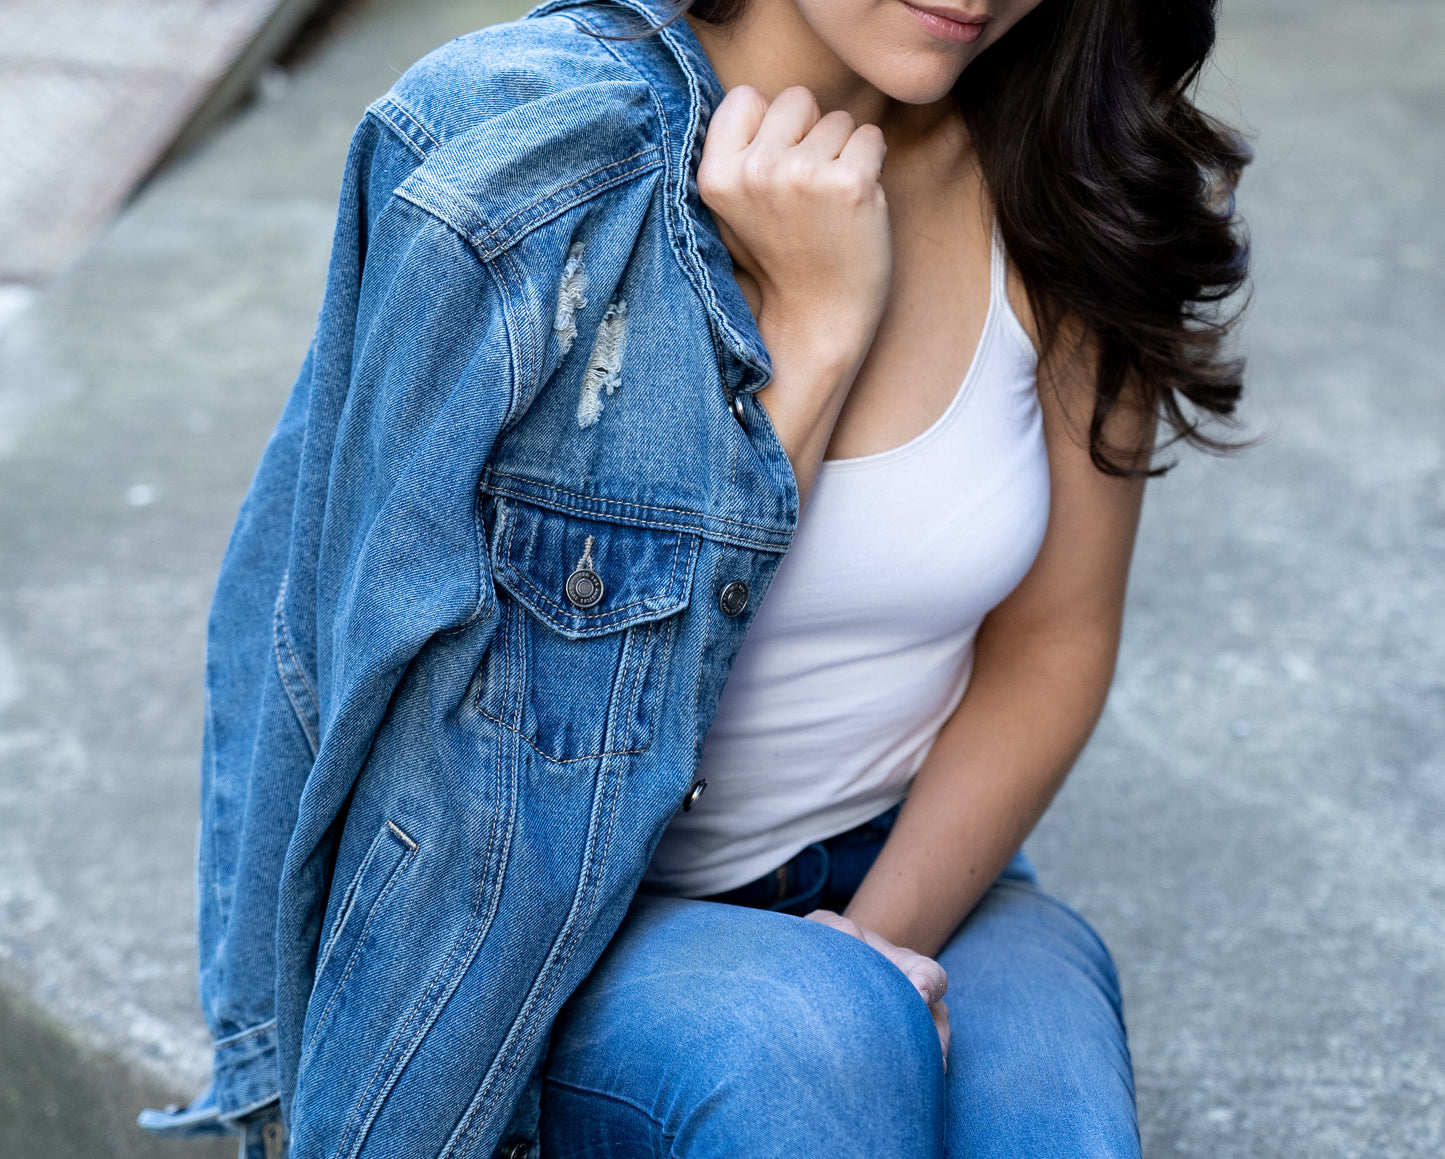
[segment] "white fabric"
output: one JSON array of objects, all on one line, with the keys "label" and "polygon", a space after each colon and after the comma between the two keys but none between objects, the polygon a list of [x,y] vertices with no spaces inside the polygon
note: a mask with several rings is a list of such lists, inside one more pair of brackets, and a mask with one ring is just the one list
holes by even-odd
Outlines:
[{"label": "white fabric", "polygon": [[939,731],[963,695],[972,666],[975,636],[983,617],[1019,583],[1039,551],[1049,511],[1048,472],[1036,389],[1034,349],[1008,304],[1004,255],[995,238],[989,310],[975,358],[955,397],[935,424],[903,445],[873,455],[823,462],[791,547],[743,643],[707,737],[699,773],[709,784],[691,812],[679,811],[664,834],[645,879],[653,888],[686,896],[702,896],[742,885],[776,867],[809,844],[860,824],[901,800]]}]

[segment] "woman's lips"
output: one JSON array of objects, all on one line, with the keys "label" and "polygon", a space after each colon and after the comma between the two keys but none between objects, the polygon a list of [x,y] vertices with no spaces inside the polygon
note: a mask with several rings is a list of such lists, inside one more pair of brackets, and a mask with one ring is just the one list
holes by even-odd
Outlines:
[{"label": "woman's lips", "polygon": [[903,0],[904,5],[932,36],[955,43],[971,44],[980,37],[988,20],[988,16],[974,16],[952,9],[936,7],[920,7]]}]

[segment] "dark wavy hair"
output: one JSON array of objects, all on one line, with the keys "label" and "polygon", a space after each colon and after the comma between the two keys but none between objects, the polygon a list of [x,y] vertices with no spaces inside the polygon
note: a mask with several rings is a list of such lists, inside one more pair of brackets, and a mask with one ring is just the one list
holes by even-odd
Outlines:
[{"label": "dark wavy hair", "polygon": [[[1240,137],[1196,107],[1191,93],[1215,41],[1217,0],[1045,0],[964,71],[955,89],[1011,261],[1024,282],[1047,355],[1068,334],[1090,341],[1098,360],[1088,437],[1090,456],[1098,469],[1119,477],[1161,473],[1168,468],[1136,466],[1129,448],[1111,447],[1105,437],[1106,420],[1121,401],[1160,415],[1178,440],[1216,452],[1232,447],[1201,428],[1209,418],[1229,420],[1241,395],[1243,363],[1224,349],[1228,331],[1239,313],[1228,305],[1247,277],[1248,244],[1234,209],[1234,187],[1251,154]],[[726,25],[740,17],[748,0],[679,0],[675,20],[685,12],[707,23]]]}]

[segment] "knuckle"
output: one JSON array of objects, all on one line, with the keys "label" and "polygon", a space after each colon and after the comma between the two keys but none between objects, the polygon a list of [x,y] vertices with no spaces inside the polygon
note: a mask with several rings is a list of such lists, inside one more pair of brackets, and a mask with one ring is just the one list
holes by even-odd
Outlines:
[{"label": "knuckle", "polygon": [[732,109],[764,102],[761,94],[755,87],[745,84],[739,84],[726,92],[722,101],[719,105],[719,110],[725,106]]},{"label": "knuckle", "polygon": [[809,187],[815,182],[816,172],[810,158],[804,155],[796,154],[789,156],[781,168],[780,178],[791,190],[798,191]]},{"label": "knuckle", "polygon": [[715,199],[726,195],[730,188],[729,176],[724,168],[704,160],[699,166],[697,174],[697,183],[700,196],[705,199]]},{"label": "knuckle", "polygon": [[830,179],[831,191],[836,197],[849,203],[857,205],[866,203],[871,197],[872,190],[876,183],[872,178],[852,167],[839,165],[834,167]]},{"label": "knuckle", "polygon": [[738,176],[743,187],[752,190],[764,189],[771,184],[776,166],[773,158],[765,151],[750,151],[744,158],[739,168]]}]

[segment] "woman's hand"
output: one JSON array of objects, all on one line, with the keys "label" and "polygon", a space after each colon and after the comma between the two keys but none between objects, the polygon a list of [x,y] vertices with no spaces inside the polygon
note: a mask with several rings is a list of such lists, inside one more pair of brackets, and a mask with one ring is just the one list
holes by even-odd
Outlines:
[{"label": "woman's hand", "polygon": [[822,115],[812,94],[800,85],[783,90],[770,105],[755,88],[740,85],[728,93],[711,119],[698,172],[699,194],[714,216],[737,269],[752,283],[759,325],[866,352],[886,301],[892,276],[892,249],[887,207],[880,178],[886,148],[881,130],[875,125],[858,125],[844,110]]},{"label": "woman's hand", "polygon": [[857,938],[881,953],[900,969],[919,992],[929,1009],[938,1033],[945,1060],[945,1066],[950,1037],[949,1012],[943,999],[948,985],[946,972],[938,962],[906,947],[899,946],[878,934],[835,912],[821,909],[808,913],[807,918]]},{"label": "woman's hand", "polygon": [[725,95],[709,126],[697,177],[700,196],[714,216],[774,365],[774,379],[759,395],[792,462],[802,495],[807,492],[846,394],[872,342],[891,288],[893,253],[887,205],[880,179],[885,149],[882,131],[874,125],[859,125],[843,110],[822,115],[812,94],[802,86],[786,89],[769,104],[756,89],[740,85]]}]

